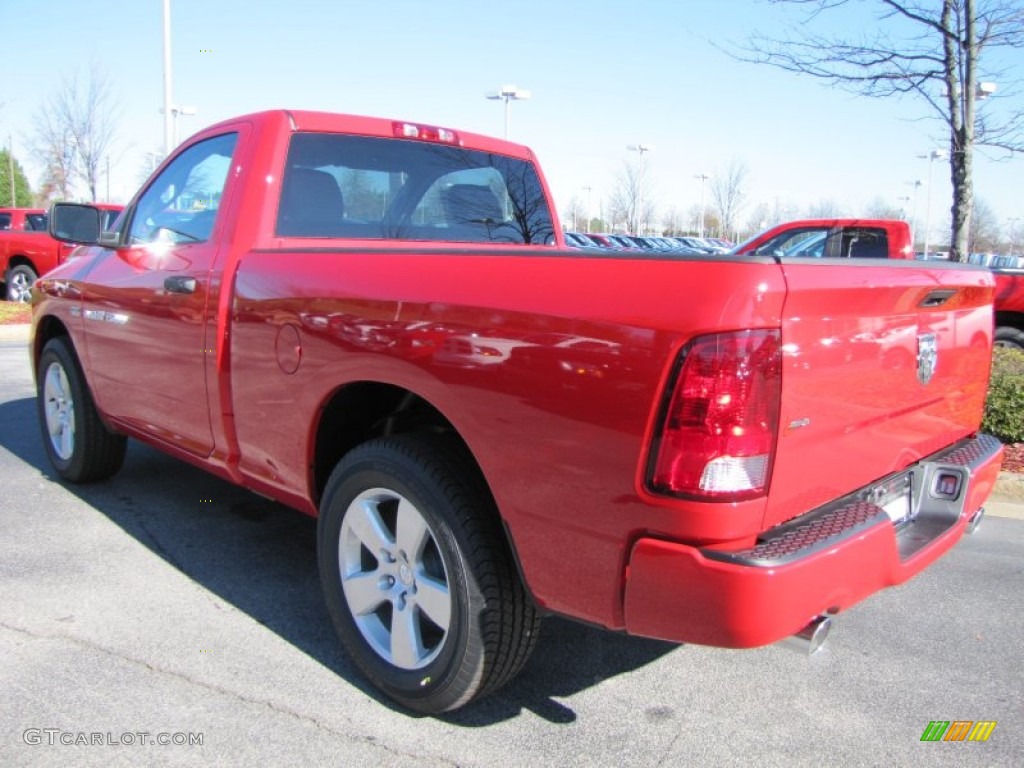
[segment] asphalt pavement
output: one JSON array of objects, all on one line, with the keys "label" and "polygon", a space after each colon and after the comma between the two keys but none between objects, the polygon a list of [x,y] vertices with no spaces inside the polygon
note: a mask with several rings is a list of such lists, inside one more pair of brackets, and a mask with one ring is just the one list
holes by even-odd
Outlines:
[{"label": "asphalt pavement", "polygon": [[[740,651],[674,645],[613,634],[559,619],[546,619],[536,653],[521,676],[500,693],[444,718],[413,717],[378,697],[340,650],[321,600],[316,571],[314,521],[133,442],[123,470],[110,481],[80,488],[59,483],[49,472],[40,440],[25,341],[0,341],[0,521],[0,766],[335,764],[359,766],[636,766],[669,765],[1024,766],[1024,668],[1019,651],[1024,631],[1024,520],[992,516],[937,564],[905,585],[882,592],[839,616],[826,649],[810,659],[777,647]],[[921,742],[930,721],[996,721],[987,742]],[[1003,502],[1012,514],[1022,506],[1012,499]]]}]

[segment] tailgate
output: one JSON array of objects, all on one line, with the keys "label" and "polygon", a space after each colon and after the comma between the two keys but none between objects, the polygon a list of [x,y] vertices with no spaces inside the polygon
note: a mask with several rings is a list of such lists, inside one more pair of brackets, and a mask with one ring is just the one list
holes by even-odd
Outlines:
[{"label": "tailgate", "polygon": [[961,265],[908,262],[863,264],[846,260],[789,260],[781,263],[788,289],[783,322],[783,391],[777,450],[764,526],[768,528],[895,472],[977,430],[982,417],[990,367],[993,279],[990,272]]}]

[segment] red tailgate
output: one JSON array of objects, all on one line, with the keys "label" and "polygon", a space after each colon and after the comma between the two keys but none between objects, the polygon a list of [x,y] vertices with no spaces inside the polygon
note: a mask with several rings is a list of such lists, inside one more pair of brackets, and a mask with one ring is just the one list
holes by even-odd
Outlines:
[{"label": "red tailgate", "polygon": [[992,329],[992,276],[987,270],[910,262],[861,265],[848,262],[804,260],[782,264],[788,288],[783,324],[783,395],[777,452],[764,526],[770,527],[895,472],[975,431],[981,419],[988,380]]}]

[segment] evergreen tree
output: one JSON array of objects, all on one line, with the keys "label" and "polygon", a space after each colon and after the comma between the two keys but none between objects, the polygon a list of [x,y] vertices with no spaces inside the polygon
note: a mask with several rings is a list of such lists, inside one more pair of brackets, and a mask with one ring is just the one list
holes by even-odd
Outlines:
[{"label": "evergreen tree", "polygon": [[11,171],[12,163],[9,149],[0,149],[0,207],[29,207],[33,206],[33,193],[23,170],[16,157],[13,161],[15,198],[12,206],[11,195]]}]

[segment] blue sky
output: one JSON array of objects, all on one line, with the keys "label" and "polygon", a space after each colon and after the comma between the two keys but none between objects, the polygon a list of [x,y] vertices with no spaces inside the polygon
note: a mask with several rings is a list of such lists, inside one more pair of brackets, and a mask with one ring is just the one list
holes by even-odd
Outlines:
[{"label": "blue sky", "polygon": [[[804,206],[828,199],[856,214],[877,198],[897,206],[899,197],[914,195],[913,180],[928,181],[928,162],[916,156],[946,144],[940,123],[919,119],[925,114],[922,102],[865,99],[777,70],[734,61],[713,45],[742,40],[750,31],[782,32],[790,16],[762,0],[592,0],[485,2],[480,0],[275,0],[172,0],[174,102],[197,107],[198,115],[179,117],[179,137],[236,114],[277,107],[316,109],[408,119],[500,136],[504,129],[503,104],[483,98],[485,93],[509,82],[533,92],[530,100],[511,104],[511,138],[531,146],[538,155],[562,213],[573,196],[591,200],[595,213],[625,161],[636,157],[624,147],[641,142],[656,147],[646,156],[655,197],[663,208],[689,209],[700,200],[698,173],[721,174],[735,160],[747,164],[747,215],[759,201],[801,213]],[[0,96],[0,143],[12,135],[15,153],[36,185],[40,167],[27,153],[33,115],[64,78],[96,64],[107,74],[121,105],[117,146],[112,157],[111,196],[125,201],[137,188],[146,152],[163,148],[162,0],[56,0],[43,4],[0,0],[0,18],[5,18],[5,60],[14,70]],[[1001,223],[1024,214],[1020,184],[1023,159],[1000,162],[977,157],[976,194],[995,210]],[[932,219],[934,234],[944,237],[950,199],[947,165],[934,163]],[[1024,76],[1024,52],[1014,52],[1019,59],[998,62]],[[918,224],[923,227],[927,187],[918,196]],[[1008,97],[984,105],[992,110],[1007,109]],[[862,10],[857,16],[870,26],[873,16]]]}]

